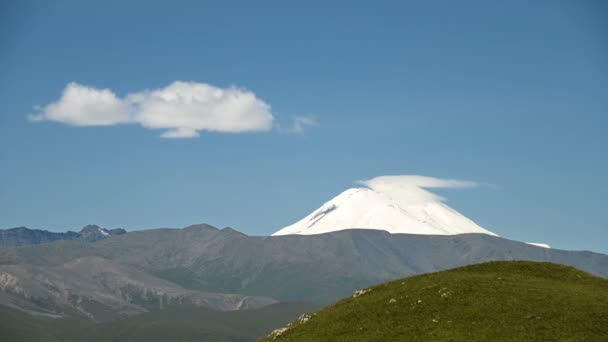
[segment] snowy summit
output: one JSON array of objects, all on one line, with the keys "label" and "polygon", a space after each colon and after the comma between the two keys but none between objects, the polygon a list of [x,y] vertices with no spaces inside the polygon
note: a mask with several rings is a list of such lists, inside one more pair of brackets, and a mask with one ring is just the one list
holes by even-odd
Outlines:
[{"label": "snowy summit", "polygon": [[383,176],[364,181],[359,181],[364,187],[348,189],[324,204],[305,218],[274,233],[273,236],[294,234],[307,235],[319,234],[346,229],[370,229],[383,230],[393,233],[398,233],[432,235],[451,235],[469,233],[495,234],[481,227],[445,204],[445,199],[427,190],[431,188],[459,188],[476,186],[473,182],[440,179],[429,177],[404,175],[406,176]]}]

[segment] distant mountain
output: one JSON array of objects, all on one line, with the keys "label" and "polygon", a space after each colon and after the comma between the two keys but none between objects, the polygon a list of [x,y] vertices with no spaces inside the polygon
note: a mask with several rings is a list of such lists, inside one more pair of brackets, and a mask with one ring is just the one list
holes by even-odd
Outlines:
[{"label": "distant mountain", "polygon": [[608,256],[596,253],[548,249],[485,234],[436,235],[391,234],[377,230],[344,230],[325,234],[251,237],[229,228],[219,229],[206,225],[195,225],[182,229],[157,229],[132,232],[91,243],[65,241],[36,245],[0,248],[0,303],[30,311],[64,315],[77,315],[102,320],[169,308],[201,306],[221,310],[230,310],[260,307],[277,301],[300,301],[319,304],[327,304],[350,294],[356,289],[411,275],[436,271],[494,260],[518,260],[547,261],[572,266],[608,278]]},{"label": "distant mountain", "polygon": [[608,341],[608,281],[570,267],[547,263],[519,262],[493,262],[402,279],[359,291],[335,304],[314,313],[302,316],[288,326],[274,330],[272,334],[262,341],[436,341]]},{"label": "distant mountain", "polygon": [[126,233],[126,230],[119,228],[109,230],[95,225],[87,225],[79,232],[69,231],[64,233],[58,232],[50,232],[45,230],[31,229],[24,227],[19,227],[8,229],[0,230],[0,246],[15,246],[37,244],[51,242],[59,240],[75,240],[87,242],[94,242],[108,237],[114,235],[121,235]]},{"label": "distant mountain", "polygon": [[425,183],[432,187],[433,182],[429,182],[429,178],[418,176],[382,176],[361,183],[367,187],[348,189],[326,203],[301,220],[274,233],[273,236],[294,234],[305,235],[319,234],[348,229],[372,229],[383,230],[394,233],[434,235],[451,235],[469,233],[482,233],[491,235],[495,234],[481,227],[445,204],[442,198],[424,189]]},{"label": "distant mountain", "polygon": [[[81,235],[92,240],[104,236],[95,243],[79,241],[58,241],[42,244],[0,248],[0,303],[32,312],[63,316],[80,316],[99,321],[106,321],[152,311],[156,311],[168,309],[201,307],[213,310],[228,311],[262,307],[277,302],[273,299],[261,296],[253,296],[208,290],[189,289],[162,278],[135,265],[121,262],[119,258],[105,257],[94,247],[103,241],[111,241],[94,226],[86,226]],[[18,255],[23,256],[25,260],[17,261],[12,259]],[[113,238],[126,237],[130,234],[121,234]],[[144,248],[155,248],[151,245]]]}]

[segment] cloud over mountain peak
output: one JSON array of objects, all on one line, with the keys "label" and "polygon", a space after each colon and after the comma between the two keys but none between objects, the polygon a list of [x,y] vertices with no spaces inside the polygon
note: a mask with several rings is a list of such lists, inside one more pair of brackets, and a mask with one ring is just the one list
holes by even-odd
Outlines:
[{"label": "cloud over mountain peak", "polygon": [[445,179],[413,175],[403,175],[399,176],[383,176],[356,182],[366,187],[348,189],[324,204],[319,208],[301,220],[274,233],[273,235],[283,235],[298,234],[307,235],[318,234],[347,229],[370,229],[383,230],[393,233],[398,233],[432,235],[451,235],[467,233],[480,233],[494,235],[491,231],[484,229],[471,220],[444,204],[445,199],[427,190],[431,188],[464,188],[478,186],[475,182]]}]

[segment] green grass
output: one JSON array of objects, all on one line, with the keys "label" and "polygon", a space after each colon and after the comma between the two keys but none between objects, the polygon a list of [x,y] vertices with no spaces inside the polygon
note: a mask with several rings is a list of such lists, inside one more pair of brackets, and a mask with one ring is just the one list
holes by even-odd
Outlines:
[{"label": "green grass", "polygon": [[293,323],[289,329],[276,339],[266,337],[263,341],[532,341],[608,341],[608,281],[570,267],[547,263],[517,262],[492,262],[407,278],[372,287],[370,292],[355,298],[347,298],[314,314],[306,323]]},{"label": "green grass", "polygon": [[89,342],[106,341],[130,341],[134,342],[167,341],[183,342],[190,341],[231,341],[235,342],[254,341],[267,334],[272,330],[283,325],[296,318],[303,312],[313,310],[315,306],[299,303],[280,303],[259,309],[228,312],[220,312],[197,308],[193,309],[165,310],[138,315],[127,319],[101,323],[95,323],[88,320],[76,318],[66,318],[58,319],[32,315],[4,306],[0,306],[0,341],[5,342],[20,341],[35,342],[39,341],[56,342],[85,341]]}]

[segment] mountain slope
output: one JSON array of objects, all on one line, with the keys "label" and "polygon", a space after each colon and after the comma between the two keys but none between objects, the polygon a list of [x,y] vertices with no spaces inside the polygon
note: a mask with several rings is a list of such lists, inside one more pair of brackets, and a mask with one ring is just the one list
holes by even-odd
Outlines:
[{"label": "mountain slope", "polygon": [[539,341],[544,340],[603,341],[608,340],[608,281],[566,266],[546,263],[518,262],[492,262],[484,264],[466,267],[403,279],[364,290],[362,294],[350,297],[296,322],[283,331],[278,331],[265,341],[429,341]]},{"label": "mountain slope", "polygon": [[[27,311],[66,316],[79,316],[101,321],[110,320],[147,312],[173,308],[203,307],[215,310],[240,310],[248,308],[256,308],[275,303],[274,299],[266,297],[244,295],[185,288],[169,280],[161,278],[134,265],[125,264],[111,258],[105,258],[94,248],[95,244],[72,241],[60,241],[52,243],[12,248],[0,248],[0,304],[16,307]],[[11,251],[16,252],[25,258],[11,259]]]},{"label": "mountain slope", "polygon": [[424,189],[423,186],[432,187],[434,183],[428,183],[428,178],[416,176],[383,176],[362,183],[368,187],[348,189],[326,203],[301,220],[274,233],[273,236],[296,234],[307,235],[318,234],[347,229],[376,229],[396,233],[435,235],[450,235],[468,233],[474,233],[495,234],[479,226],[472,221],[446,205],[442,198]]},{"label": "mountain slope", "polygon": [[203,307],[220,311],[238,310],[261,307],[277,302],[272,298],[186,289],[169,281],[141,271],[134,267],[120,264],[97,256],[88,256],[69,261],[60,265],[43,267],[30,265],[25,269],[12,266],[0,266],[0,281],[0,285],[5,291],[0,292],[0,303],[25,308],[32,311],[62,315],[81,316],[100,321],[110,320],[147,312],[173,308]]}]

